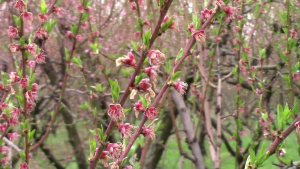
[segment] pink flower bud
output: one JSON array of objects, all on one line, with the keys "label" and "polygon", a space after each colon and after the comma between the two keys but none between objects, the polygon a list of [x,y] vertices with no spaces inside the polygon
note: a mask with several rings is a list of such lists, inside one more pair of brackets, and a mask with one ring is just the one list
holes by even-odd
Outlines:
[{"label": "pink flower bud", "polygon": [[33,60],[31,60],[26,63],[29,68],[34,68],[35,66],[35,61]]},{"label": "pink flower bud", "polygon": [[123,137],[127,138],[131,136],[132,132],[131,130],[135,127],[129,124],[130,123],[126,123],[124,124],[119,124],[118,128],[120,133],[121,133],[121,137],[123,138]]},{"label": "pink flower bud", "polygon": [[30,23],[33,19],[32,14],[33,13],[25,11],[21,14],[21,18],[22,17],[24,21],[29,21]]},{"label": "pink flower bud", "polygon": [[237,90],[240,90],[241,89],[241,85],[239,84],[237,84],[236,87]]},{"label": "pink flower bud", "polygon": [[148,52],[149,64],[152,65],[153,63],[159,65],[163,63],[164,63],[165,59],[165,55],[161,52],[158,50],[149,50]]},{"label": "pink flower bud", "polygon": [[242,20],[244,18],[240,15],[238,15],[237,19],[240,20]]},{"label": "pink flower bud", "polygon": [[219,36],[217,36],[214,38],[217,43],[219,43],[221,41],[221,37]]},{"label": "pink flower bud", "polygon": [[111,156],[114,161],[117,161],[121,153],[122,149],[122,143],[108,143],[107,146],[107,148]]},{"label": "pink flower bud", "polygon": [[10,45],[9,46],[10,50],[12,53],[16,53],[15,52],[20,50],[21,49],[20,45],[14,43]]},{"label": "pink flower bud", "polygon": [[21,163],[19,166],[19,169],[30,169],[27,163],[23,162],[25,163]]},{"label": "pink flower bud", "polygon": [[77,41],[81,42],[83,39],[81,35],[76,35],[76,37],[75,37]]},{"label": "pink flower bud", "polygon": [[20,87],[23,88],[27,87],[28,85],[28,78],[21,78],[19,82]]},{"label": "pink flower bud", "polygon": [[173,85],[174,89],[182,95],[183,95],[187,92],[184,91],[187,90],[188,84],[184,82],[175,82],[171,85]]},{"label": "pink flower bud", "polygon": [[21,11],[23,11],[24,7],[26,7],[26,5],[23,0],[18,0],[15,5],[15,8]]},{"label": "pink flower bud", "polygon": [[191,23],[188,27],[188,32],[189,30],[192,34],[195,30],[193,23]]},{"label": "pink flower bud", "polygon": [[83,30],[87,30],[89,27],[89,26],[88,22],[82,22],[81,25]]},{"label": "pink flower bud", "polygon": [[140,31],[138,31],[134,33],[135,38],[139,38],[141,34]]},{"label": "pink flower bud", "polygon": [[159,112],[157,112],[155,107],[150,107],[152,108],[146,108],[145,112],[145,116],[147,117],[150,122],[152,122],[156,117],[157,119],[158,113]]},{"label": "pink flower bud", "polygon": [[206,39],[204,34],[204,30],[198,30],[194,32],[193,35],[197,42],[204,43],[205,43],[206,40],[204,39]]},{"label": "pink flower bud", "polygon": [[59,8],[55,7],[54,10],[55,13],[60,17],[62,17],[63,16],[65,12],[63,8]]},{"label": "pink flower bud", "polygon": [[142,129],[142,133],[145,137],[148,136],[152,139],[156,138],[155,137],[155,133],[154,128],[153,126],[146,126],[148,127],[144,126]]},{"label": "pink flower bud", "polygon": [[19,77],[17,73],[15,72],[11,72],[9,76],[11,84],[12,83],[17,82],[19,79]]},{"label": "pink flower bud", "polygon": [[33,83],[32,86],[31,91],[33,92],[37,92],[38,90],[38,84],[37,83]]},{"label": "pink flower bud", "polygon": [[73,33],[71,31],[67,31],[66,33],[66,37],[70,37],[68,38],[73,37]]},{"label": "pink flower bud", "polygon": [[235,26],[234,29],[235,34],[236,33],[240,30],[238,26]]},{"label": "pink flower bud", "polygon": [[293,75],[293,79],[296,80],[300,79],[299,78],[299,73],[294,73]]},{"label": "pink flower bud", "polygon": [[290,31],[290,35],[294,40],[298,40],[298,35],[296,31],[294,30],[296,29],[291,29]]},{"label": "pink flower bud", "polygon": [[88,7],[85,8],[85,11],[88,13],[90,13],[94,10],[92,8],[88,6]]},{"label": "pink flower bud", "polygon": [[124,118],[124,113],[122,108],[120,104],[110,104],[109,107],[108,114],[111,118],[113,121],[118,122],[123,120]]},{"label": "pink flower bud", "polygon": [[121,57],[117,59],[116,60],[116,65],[117,67],[123,65],[125,65],[131,67],[135,67],[136,65],[136,61],[133,54],[130,52],[128,52],[127,56]]},{"label": "pink flower bud", "polygon": [[77,10],[81,13],[85,12],[84,11],[84,8],[82,4],[81,4],[77,6]]},{"label": "pink flower bud", "polygon": [[34,44],[30,44],[25,47],[25,48],[29,53],[34,54],[35,54],[36,49],[36,45]]},{"label": "pink flower bud", "polygon": [[137,6],[136,8],[136,4],[132,4],[131,9],[132,10],[136,10]]},{"label": "pink flower bud", "polygon": [[18,29],[14,27],[10,26],[9,27],[8,31],[8,35],[11,39],[11,37],[15,37],[18,36]]},{"label": "pink flower bud", "polygon": [[39,14],[38,17],[41,22],[46,22],[48,20],[48,16],[45,14]]},{"label": "pink flower bud", "polygon": [[36,61],[38,64],[42,64],[45,63],[45,58],[46,56],[41,52],[35,56]]},{"label": "pink flower bud", "polygon": [[[171,29],[178,30],[177,26],[175,24],[174,19],[169,26],[168,29]],[[166,15],[162,23],[162,25],[166,23],[170,18],[168,15]]]},{"label": "pink flower bud", "polygon": [[8,133],[8,138],[12,141],[16,141],[20,135],[17,133]]},{"label": "pink flower bud", "polygon": [[213,11],[206,8],[202,11],[201,10],[201,14],[204,19],[208,19],[211,15]]},{"label": "pink flower bud", "polygon": [[235,12],[236,9],[232,7],[226,7],[225,6],[224,11],[226,14],[226,20],[234,20],[235,18],[236,10]]},{"label": "pink flower bud", "polygon": [[153,66],[151,67],[145,68],[144,71],[148,76],[152,82],[153,81],[155,84],[157,80],[157,73],[159,66]]},{"label": "pink flower bud", "polygon": [[149,20],[145,20],[143,23],[143,25],[150,25],[150,24]]},{"label": "pink flower bud", "polygon": [[42,39],[47,36],[47,30],[45,30],[41,28],[39,28],[36,32],[37,37],[41,39]]}]

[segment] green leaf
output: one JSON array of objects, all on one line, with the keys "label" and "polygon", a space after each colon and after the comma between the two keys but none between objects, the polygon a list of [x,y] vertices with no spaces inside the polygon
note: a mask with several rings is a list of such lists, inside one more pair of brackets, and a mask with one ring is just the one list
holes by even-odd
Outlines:
[{"label": "green leaf", "polygon": [[24,47],[25,43],[25,37],[23,35],[20,39],[20,45]]},{"label": "green leaf", "polygon": [[162,25],[161,30],[163,32],[167,30],[173,21],[174,19],[174,17],[170,17],[166,22],[166,23]]},{"label": "green leaf", "polygon": [[68,61],[70,57],[69,52],[67,48],[65,48],[65,55],[66,59],[64,60]]},{"label": "green leaf", "polygon": [[200,26],[200,18],[198,18],[197,14],[193,14],[192,17],[193,21],[193,25],[196,31]]},{"label": "green leaf", "polygon": [[8,74],[2,71],[1,72],[2,80],[2,84],[5,86],[9,84],[8,75]]},{"label": "green leaf", "polygon": [[138,48],[138,44],[132,41],[130,41],[131,47],[132,49],[136,50]]},{"label": "green leaf", "polygon": [[90,139],[90,157],[94,157],[93,156],[96,149],[96,141],[94,139]]},{"label": "green leaf", "polygon": [[249,152],[251,160],[251,162],[253,165],[256,159],[254,150],[251,148],[249,148]]},{"label": "green leaf", "polygon": [[21,25],[21,21],[20,17],[19,17],[15,15],[13,15],[13,17],[16,23],[17,27],[19,27],[20,29]]},{"label": "green leaf", "polygon": [[141,101],[144,108],[148,107],[148,104],[145,98],[146,97],[144,97],[140,95],[139,96]]},{"label": "green leaf", "polygon": [[280,19],[281,19],[284,25],[288,24],[287,23],[287,13],[285,10],[284,12],[280,10],[279,11],[280,15]]},{"label": "green leaf", "polygon": [[141,81],[144,77],[146,75],[143,73],[141,74],[136,76],[135,79],[135,86],[138,86]]},{"label": "green leaf", "polygon": [[[260,163],[264,155],[265,149],[265,140],[262,144],[261,149],[260,147],[260,151],[257,158],[257,162],[259,165],[259,161]],[[266,114],[267,114],[267,113],[266,112]]]},{"label": "green leaf", "polygon": [[177,56],[175,60],[175,65],[177,63],[182,56],[183,54],[183,49],[182,47],[179,51]]},{"label": "green leaf", "polygon": [[214,36],[218,36],[218,29],[214,27],[213,30],[213,34]]},{"label": "green leaf", "polygon": [[46,0],[41,0],[41,4],[38,6],[41,14],[46,14],[47,12],[47,7],[45,1]]},{"label": "green leaf", "polygon": [[291,83],[290,80],[289,75],[283,75],[283,76],[288,87],[291,87]]},{"label": "green leaf", "polygon": [[125,165],[127,161],[127,157],[125,157],[122,161],[121,165],[120,163],[120,168],[121,168]]},{"label": "green leaf", "polygon": [[[56,20],[52,21],[52,20],[51,18],[47,24],[47,29],[49,35],[50,33],[58,21]],[[74,35],[74,34],[73,33],[73,35]]]},{"label": "green leaf", "polygon": [[292,38],[288,38],[288,41],[290,49],[292,49],[296,47],[297,43],[297,41]]},{"label": "green leaf", "polygon": [[83,104],[78,106],[79,108],[84,109],[90,110],[91,108],[89,103],[85,101],[84,102]]},{"label": "green leaf", "polygon": [[248,155],[245,165],[244,169],[250,169],[249,166],[251,158],[250,155]]},{"label": "green leaf", "polygon": [[102,84],[98,83],[97,82],[96,86],[89,86],[94,89],[98,92],[105,91],[106,89],[106,87],[103,87]]},{"label": "green leaf", "polygon": [[31,131],[28,133],[28,137],[30,141],[32,139],[34,135],[36,130],[35,129]]},{"label": "green leaf", "polygon": [[83,0],[83,6],[84,8],[88,6],[89,2],[89,0]]},{"label": "green leaf", "polygon": [[285,164],[289,166],[293,165],[292,164],[292,160],[287,158],[281,157],[283,156],[278,156],[281,161]]},{"label": "green leaf", "polygon": [[55,7],[59,6],[59,4],[60,4],[62,0],[57,0],[55,4]]},{"label": "green leaf", "polygon": [[151,29],[148,30],[148,32],[147,30],[143,36],[143,43],[144,45],[149,46],[150,44],[150,40],[152,36],[151,33]]},{"label": "green leaf", "polygon": [[25,161],[26,155],[25,157],[25,152],[20,152],[19,154],[21,158],[21,161]]},{"label": "green leaf", "polygon": [[300,66],[300,62],[299,61],[294,65],[292,67],[292,71],[294,74],[297,73],[298,70]]},{"label": "green leaf", "polygon": [[78,28],[78,26],[77,25],[73,25],[72,24],[71,29],[73,36],[76,36]]},{"label": "green leaf", "polygon": [[176,73],[173,72],[171,76],[171,81],[176,81],[180,75],[181,73],[181,71],[177,71]]},{"label": "green leaf", "polygon": [[262,49],[260,49],[259,54],[259,58],[265,58],[266,53],[266,49],[264,48]]},{"label": "green leaf", "polygon": [[73,57],[71,61],[71,62],[80,67],[82,67],[82,62],[80,58],[80,56],[76,57]]},{"label": "green leaf", "polygon": [[110,79],[109,80],[111,86],[111,90],[112,96],[114,102],[117,102],[120,92],[120,88],[117,80],[114,81]]}]

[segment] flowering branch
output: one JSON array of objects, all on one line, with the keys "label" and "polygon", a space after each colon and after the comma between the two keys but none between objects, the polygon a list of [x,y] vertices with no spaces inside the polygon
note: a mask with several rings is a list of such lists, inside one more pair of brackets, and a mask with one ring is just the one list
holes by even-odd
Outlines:
[{"label": "flowering branch", "polygon": [[[57,103],[55,111],[53,116],[51,120],[46,132],[40,140],[29,150],[32,151],[38,147],[46,138],[50,132],[51,129],[57,116],[59,112],[60,104],[62,100],[66,86],[66,84],[68,77],[68,71],[66,71],[64,75],[63,84],[62,82],[62,87],[59,99]],[[72,48],[70,53],[70,57],[68,62],[67,69],[69,68],[76,46],[77,39],[75,37],[72,45]],[[80,28],[82,16],[82,13],[80,13],[78,24],[77,23],[78,27],[74,36],[76,37],[78,34]]]}]

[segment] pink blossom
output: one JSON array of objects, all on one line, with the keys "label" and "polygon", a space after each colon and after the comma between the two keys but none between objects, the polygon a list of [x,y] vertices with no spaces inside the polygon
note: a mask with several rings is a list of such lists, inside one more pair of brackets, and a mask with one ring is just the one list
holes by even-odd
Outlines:
[{"label": "pink blossom", "polygon": [[127,13],[124,11],[122,11],[121,14],[121,16],[125,16]]},{"label": "pink blossom", "polygon": [[124,118],[124,113],[122,108],[120,104],[110,104],[109,107],[108,114],[111,118],[113,121],[118,122],[123,120]]},{"label": "pink blossom", "polygon": [[211,15],[213,11],[206,8],[202,11],[201,10],[201,15],[202,15],[204,19],[208,19]]},{"label": "pink blossom", "polygon": [[261,112],[259,108],[256,108],[255,112],[258,114],[262,113]]},{"label": "pink blossom", "polygon": [[38,17],[41,22],[46,22],[48,20],[48,16],[45,14],[39,14]]},{"label": "pink blossom", "polygon": [[219,6],[220,9],[223,10],[225,6],[225,2],[224,4],[223,0],[216,0],[215,2],[217,6]]},{"label": "pink blossom", "polygon": [[237,38],[235,38],[234,43],[237,44],[241,43],[239,39]]},{"label": "pink blossom", "polygon": [[10,26],[9,27],[8,31],[8,35],[10,38],[13,37],[18,36],[18,29],[14,27]]},{"label": "pink blossom", "polygon": [[28,78],[21,78],[19,82],[20,87],[23,88],[27,87],[28,85]]},{"label": "pink blossom", "polygon": [[149,50],[148,52],[149,64],[152,65],[153,63],[159,65],[163,63],[164,63],[165,59],[165,55],[161,52],[158,50]]},{"label": "pink blossom", "polygon": [[236,14],[235,9],[236,8],[230,7],[226,7],[225,6],[224,11],[226,14],[226,20],[234,20],[235,18],[235,12]]},{"label": "pink blossom", "polygon": [[136,10],[137,7],[136,4],[132,4],[131,9],[132,10]]},{"label": "pink blossom", "polygon": [[38,90],[38,86],[40,86],[36,83],[33,83],[32,86],[31,91],[33,92],[37,92]]},{"label": "pink blossom", "polygon": [[23,0],[18,0],[15,5],[15,8],[21,11],[23,11],[24,7],[26,7],[26,5]]},{"label": "pink blossom", "polygon": [[14,53],[17,51],[19,51],[21,48],[21,46],[15,43],[11,44],[9,47],[11,52]]},{"label": "pink blossom", "polygon": [[9,165],[9,163],[7,159],[7,157],[3,157],[0,161],[3,165]]},{"label": "pink blossom", "polygon": [[148,79],[142,79],[138,86],[138,89],[142,90],[146,92],[150,89],[149,88],[151,89],[151,85],[152,86],[149,81],[151,80]]},{"label": "pink blossom", "polygon": [[233,137],[232,135],[230,138],[231,141],[234,141],[235,139],[234,135]]},{"label": "pink blossom", "polygon": [[23,164],[22,162],[19,166],[19,169],[30,169],[27,163],[25,161]]},{"label": "pink blossom", "polygon": [[148,127],[144,126],[142,129],[142,133],[145,137],[148,136],[152,139],[156,138],[155,137],[155,133],[154,128],[153,126],[146,126]]},{"label": "pink blossom", "polygon": [[39,28],[36,32],[37,37],[41,39],[44,39],[42,38],[47,36],[47,30],[45,30],[41,28]]},{"label": "pink blossom", "polygon": [[9,119],[8,117],[8,122],[10,126],[14,126],[18,124],[19,124],[18,116],[12,115]]},{"label": "pink blossom", "polygon": [[242,66],[241,65],[240,70],[243,75],[247,75],[245,74],[249,73],[246,68],[245,66]]},{"label": "pink blossom", "polygon": [[30,101],[31,101],[35,100],[37,96],[35,95],[38,93],[34,92],[30,91],[32,90],[28,90],[25,95],[26,95],[26,99]]},{"label": "pink blossom", "polygon": [[94,19],[94,17],[93,16],[89,16],[89,21],[93,21]]},{"label": "pink blossom", "polygon": [[119,124],[118,128],[120,133],[121,133],[121,137],[123,138],[123,137],[127,138],[131,136],[132,132],[131,130],[134,129],[134,126],[130,125],[130,123],[127,123],[123,124]]},{"label": "pink blossom", "polygon": [[9,150],[8,147],[4,146],[1,146],[0,149],[0,153],[7,155],[5,154],[7,154]]},{"label": "pink blossom", "polygon": [[90,13],[94,10],[92,8],[88,6],[88,7],[85,8],[85,11],[88,13]]},{"label": "pink blossom", "polygon": [[25,11],[21,14],[21,18],[22,17],[24,21],[30,21],[30,23],[33,19],[32,14],[33,13]]},{"label": "pink blossom", "polygon": [[247,53],[250,53],[251,52],[251,48],[247,47],[245,49],[244,47],[244,51]]},{"label": "pink blossom", "polygon": [[238,49],[234,48],[233,51],[234,54],[238,54]]},{"label": "pink blossom", "polygon": [[[176,25],[175,24],[174,19],[169,26],[168,29],[172,29],[177,30],[178,29]],[[166,15],[162,23],[162,25],[166,23],[169,19],[172,19],[167,15]]]},{"label": "pink blossom", "polygon": [[206,39],[204,33],[206,31],[202,30],[198,30],[194,32],[193,35],[197,42],[204,43],[205,43],[206,40],[204,39]]},{"label": "pink blossom", "polygon": [[0,131],[3,132],[5,131],[7,127],[7,123],[2,123],[4,124],[0,124]]},{"label": "pink blossom", "polygon": [[1,103],[3,104],[0,104],[0,107],[3,111],[4,108],[8,109],[9,107],[9,105],[5,103]]},{"label": "pink blossom", "polygon": [[299,78],[299,74],[298,73],[294,73],[293,75],[293,79],[296,80],[300,79]]},{"label": "pink blossom", "polygon": [[12,72],[9,74],[10,82],[12,83],[17,82],[19,79],[19,77],[17,73],[16,72]]},{"label": "pink blossom", "polygon": [[18,138],[20,135],[17,133],[8,133],[8,136],[11,141],[15,141],[19,139]]},{"label": "pink blossom", "polygon": [[29,53],[34,54],[35,54],[36,49],[36,45],[34,44],[30,44],[25,47],[25,48]]},{"label": "pink blossom", "polygon": [[152,108],[146,108],[145,112],[145,116],[147,117],[150,122],[152,122],[156,117],[157,119],[158,113],[159,112],[157,112],[155,107],[150,107]]},{"label": "pink blossom", "polygon": [[239,108],[238,111],[240,113],[244,113],[245,109],[245,107],[243,106]]},{"label": "pink blossom", "polygon": [[35,66],[35,61],[33,60],[31,60],[26,63],[29,68],[34,68]]},{"label": "pink blossom", "polygon": [[141,101],[142,100],[138,100],[138,102],[134,104],[134,108],[136,119],[138,116],[140,111],[144,111],[145,109]]},{"label": "pink blossom", "polygon": [[76,37],[75,37],[77,41],[81,42],[83,39],[81,35],[76,35]]},{"label": "pink blossom", "polygon": [[141,34],[140,31],[138,31],[134,33],[135,38],[139,38]]},{"label": "pink blossom", "polygon": [[236,87],[237,90],[240,90],[241,89],[241,85],[239,84],[237,84]]},{"label": "pink blossom", "polygon": [[81,25],[83,30],[87,30],[89,27],[89,26],[88,22],[82,22]]},{"label": "pink blossom", "polygon": [[188,31],[192,32],[191,33],[195,32],[195,29],[193,23],[191,23],[188,27]]},{"label": "pink blossom", "polygon": [[157,71],[159,67],[160,66],[153,66],[151,67],[145,68],[144,71],[148,76],[152,82],[153,81],[155,84],[157,81]]},{"label": "pink blossom", "polygon": [[254,81],[254,79],[253,79],[249,77],[248,76],[247,82],[248,80],[248,83],[252,84]]},{"label": "pink blossom", "polygon": [[217,36],[214,38],[217,43],[219,43],[221,41],[221,37],[219,36]]},{"label": "pink blossom", "polygon": [[121,168],[124,169],[133,169],[133,167],[129,165],[128,166]]},{"label": "pink blossom", "polygon": [[300,133],[300,122],[299,121],[295,123],[296,129],[296,131],[299,135]]},{"label": "pink blossom", "polygon": [[63,8],[56,8],[55,6],[54,11],[59,17],[62,17],[63,16],[65,12]]},{"label": "pink blossom", "polygon": [[[108,167],[108,162],[110,158],[107,156],[109,152],[107,151],[102,151],[101,156],[100,154],[100,159],[102,163],[104,166],[104,167]],[[98,147],[96,150],[97,152]]]},{"label": "pink blossom", "polygon": [[66,37],[70,37],[68,38],[73,37],[73,33],[71,31],[67,31],[66,33]]},{"label": "pink blossom", "polygon": [[243,153],[244,151],[244,149],[243,148],[239,148],[240,153]]},{"label": "pink blossom", "polygon": [[145,20],[143,23],[143,25],[150,25],[150,24],[149,20]]},{"label": "pink blossom", "polygon": [[17,116],[21,114],[21,110],[19,108],[13,107],[13,112],[12,110],[11,114]]},{"label": "pink blossom", "polygon": [[253,66],[251,67],[251,71],[256,71],[257,69],[257,67]]},{"label": "pink blossom", "polygon": [[131,67],[135,67],[136,65],[136,61],[133,54],[130,52],[128,52],[127,56],[119,57],[121,58],[116,59],[116,65],[117,67],[123,65],[125,65]]},{"label": "pink blossom", "polygon": [[246,135],[247,134],[243,131],[240,131],[240,134],[242,137]]},{"label": "pink blossom", "polygon": [[36,61],[38,64],[42,64],[45,63],[45,58],[46,56],[42,53],[44,52],[41,52],[35,56]]},{"label": "pink blossom", "polygon": [[235,33],[239,31],[240,30],[238,26],[236,26],[235,25],[234,30]]},{"label": "pink blossom", "polygon": [[184,91],[187,90],[188,84],[184,82],[174,82],[173,85],[174,89],[182,95],[183,95],[187,92]]},{"label": "pink blossom", "polygon": [[259,90],[261,89],[256,88],[255,94],[260,95],[263,93],[263,90]]},{"label": "pink blossom", "polygon": [[84,11],[84,8],[82,4],[81,4],[77,6],[77,10],[81,13],[85,12]]},{"label": "pink blossom", "polygon": [[298,40],[298,35],[296,31],[294,30],[296,29],[291,29],[290,31],[290,35],[294,40]]},{"label": "pink blossom", "polygon": [[244,18],[240,15],[238,15],[237,19],[240,20],[242,20]]},{"label": "pink blossom", "polygon": [[122,147],[122,143],[108,143],[107,146],[107,148],[111,156],[114,161],[117,161],[121,153]]},{"label": "pink blossom", "polygon": [[30,112],[34,109],[35,103],[33,101],[29,101],[28,103],[27,101],[27,108],[28,112]]}]

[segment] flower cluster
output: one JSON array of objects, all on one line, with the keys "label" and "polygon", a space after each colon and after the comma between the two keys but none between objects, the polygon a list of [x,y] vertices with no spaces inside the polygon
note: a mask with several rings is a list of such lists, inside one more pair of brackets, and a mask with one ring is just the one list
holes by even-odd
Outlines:
[{"label": "flower cluster", "polygon": [[205,34],[204,35],[205,31],[200,29],[196,30],[195,29],[193,23],[191,23],[188,27],[188,29],[192,34],[196,40],[196,41],[201,43],[205,43],[206,39]]}]

